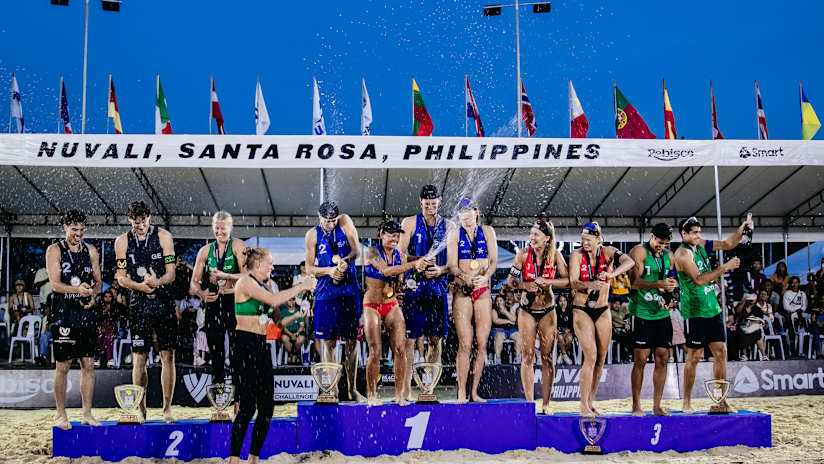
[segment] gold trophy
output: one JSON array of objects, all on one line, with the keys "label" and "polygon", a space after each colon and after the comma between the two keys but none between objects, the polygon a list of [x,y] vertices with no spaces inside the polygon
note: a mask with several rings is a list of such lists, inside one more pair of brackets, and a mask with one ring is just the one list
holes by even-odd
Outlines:
[{"label": "gold trophy", "polygon": [[144,419],[139,411],[140,405],[145,393],[145,388],[134,384],[125,384],[114,387],[114,392],[116,400],[121,410],[121,417],[117,424],[123,424],[134,425],[143,423]]},{"label": "gold trophy", "polygon": [[604,454],[598,442],[600,441],[604,434],[607,422],[605,418],[599,417],[585,418],[587,417],[579,417],[579,429],[585,439],[589,444],[585,446],[581,453],[586,454]]},{"label": "gold trophy", "polygon": [[435,363],[421,362],[413,365],[413,373],[415,381],[420,391],[416,404],[438,404],[437,396],[433,393],[440,379],[443,369],[441,364]]},{"label": "gold trophy", "polygon": [[727,379],[711,379],[704,382],[707,395],[714,404],[709,410],[707,414],[729,414],[729,412],[725,410],[719,410],[721,404],[726,398],[729,392],[731,384]]},{"label": "gold trophy", "polygon": [[210,422],[215,423],[222,423],[231,422],[231,416],[226,410],[233,403],[234,386],[230,384],[217,383],[208,386],[206,391],[208,399],[212,406],[213,410]]},{"label": "gold trophy", "polygon": [[322,404],[333,405],[338,403],[338,396],[332,392],[338,384],[342,373],[343,366],[339,363],[327,362],[314,363],[311,367],[311,374],[320,391],[315,404]]}]

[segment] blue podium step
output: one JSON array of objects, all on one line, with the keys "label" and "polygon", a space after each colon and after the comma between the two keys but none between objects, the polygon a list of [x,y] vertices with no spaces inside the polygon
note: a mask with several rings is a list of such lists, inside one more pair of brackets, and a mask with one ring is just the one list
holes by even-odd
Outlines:
[{"label": "blue podium step", "polygon": [[[605,453],[625,451],[649,451],[662,452],[668,450],[683,452],[726,446],[743,445],[753,447],[771,447],[771,416],[759,412],[742,411],[729,415],[709,415],[705,411],[689,415],[676,412],[666,418],[649,414],[643,417],[634,417],[627,413],[602,416],[604,432],[597,443]],[[567,453],[581,452],[588,443],[581,428],[579,414],[560,413],[549,416],[537,415],[537,447],[553,447],[559,451]]]}]

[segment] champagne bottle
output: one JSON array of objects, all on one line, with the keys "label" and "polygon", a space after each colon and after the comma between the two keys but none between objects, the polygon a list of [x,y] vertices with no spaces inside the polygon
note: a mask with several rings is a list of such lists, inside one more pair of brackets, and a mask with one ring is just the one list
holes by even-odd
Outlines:
[{"label": "champagne bottle", "polygon": [[[750,245],[752,242],[753,229],[749,225],[745,225],[740,243],[744,245]],[[748,212],[746,220],[748,222],[752,221],[752,212]]]}]

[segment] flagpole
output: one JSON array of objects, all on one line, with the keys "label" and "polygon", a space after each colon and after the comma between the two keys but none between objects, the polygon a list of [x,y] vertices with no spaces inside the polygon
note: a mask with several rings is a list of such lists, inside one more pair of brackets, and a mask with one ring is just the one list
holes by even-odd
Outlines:
[{"label": "flagpole", "polygon": [[714,100],[714,94],[712,86],[712,82],[710,78],[711,103],[711,140],[715,139],[715,121]]},{"label": "flagpole", "polygon": [[571,104],[571,91],[572,89],[571,78],[568,78],[568,114],[569,124],[568,122],[569,130],[569,137],[572,138],[572,130],[573,110]]},{"label": "flagpole", "polygon": [[[617,119],[618,114],[617,111],[617,83],[614,79],[613,85],[614,84],[613,100],[614,102],[614,119],[613,123],[615,126]],[[617,125],[615,128],[615,135],[617,139],[618,137]]]},{"label": "flagpole", "polygon": [[517,134],[518,138],[522,138],[522,117],[523,119],[521,101],[521,85],[520,52],[519,29],[519,0],[515,0],[514,4],[515,16],[516,53],[516,91],[517,113]]},{"label": "flagpole", "polygon": [[[156,88],[155,109],[155,132],[157,132],[158,128],[158,121],[159,115],[158,117],[159,110],[158,106],[159,85],[159,73],[156,73]],[[162,134],[162,129],[161,132]]]},{"label": "flagpole", "polygon": [[[468,95],[469,91],[468,84],[468,74],[465,74],[465,106],[469,96]],[[468,119],[466,113],[466,108],[464,108],[465,130],[465,137],[468,137]]]},{"label": "flagpole", "polygon": [[802,140],[804,139],[803,128],[804,123],[803,110],[803,92],[802,83],[800,79],[799,82],[799,94],[800,110],[802,134],[801,136]]},{"label": "flagpole", "polygon": [[109,73],[108,76],[107,98],[106,111],[106,133],[108,136],[109,132],[109,121],[108,108],[110,104],[111,100],[111,73]]},{"label": "flagpole", "polygon": [[[12,132],[12,113],[11,106],[10,104],[9,118],[8,129],[8,133],[11,134]],[[10,91],[10,101],[13,97],[13,90],[15,79],[15,75],[16,74],[12,73],[12,87]]]},{"label": "flagpole", "polygon": [[760,134],[760,123],[758,113],[758,89],[757,80],[755,80],[755,97],[756,101],[757,131],[757,139],[761,139]]},{"label": "flagpole", "polygon": [[668,133],[666,117],[666,91],[665,80],[666,79],[662,78],[662,90],[663,106],[665,123],[665,127],[664,138],[668,140]]},{"label": "flagpole", "polygon": [[60,79],[60,84],[58,90],[58,129],[57,134],[61,133],[60,129],[62,118],[62,95],[63,81],[63,77],[61,74]]},{"label": "flagpole", "polygon": [[259,116],[258,99],[258,89],[260,85],[259,82],[260,82],[259,75],[256,78],[255,101],[254,107],[255,109],[255,135],[257,135],[258,129]]},{"label": "flagpole", "polygon": [[86,116],[86,105],[87,83],[87,66],[88,44],[89,11],[89,0],[85,0],[85,18],[84,41],[83,75],[82,98],[81,130],[81,134],[85,134]]},{"label": "flagpole", "polygon": [[210,85],[209,112],[209,120],[208,125],[209,123],[209,135],[211,135],[211,123],[212,115],[211,94],[211,89],[214,84],[213,83],[213,76],[210,76]]},{"label": "flagpole", "polygon": [[[414,112],[414,88],[415,80],[413,75],[412,77],[413,84],[411,93],[412,99],[412,126],[414,132],[415,121]],[[413,132],[412,136],[416,135]]]}]

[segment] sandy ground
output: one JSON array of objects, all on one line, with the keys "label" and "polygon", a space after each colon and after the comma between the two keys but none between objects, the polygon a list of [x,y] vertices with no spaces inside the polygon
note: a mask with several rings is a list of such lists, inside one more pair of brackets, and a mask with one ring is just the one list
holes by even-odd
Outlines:
[{"label": "sandy ground", "polygon": [[[320,461],[331,464],[348,462],[391,463],[463,463],[471,460],[476,463],[505,461],[510,463],[577,462],[689,462],[719,463],[724,462],[760,462],[764,463],[785,462],[824,462],[824,396],[796,396],[766,398],[732,399],[731,404],[736,408],[764,412],[772,415],[773,447],[758,449],[743,447],[726,447],[687,453],[666,452],[662,453],[638,452],[598,456],[568,455],[546,448],[530,451],[512,451],[497,456],[466,450],[437,452],[415,451],[397,457],[385,456],[374,458],[347,457],[337,453],[314,453],[299,455],[280,454],[262,462],[271,463],[303,463],[309,461]],[[14,464],[43,463],[65,464],[70,463],[103,463],[101,458],[85,458],[74,460],[63,458],[51,459],[52,446],[51,431],[54,412],[49,410],[0,410],[0,462]],[[628,411],[630,404],[629,400],[610,400],[596,403],[605,412]],[[208,409],[175,407],[176,418],[206,418],[209,413]],[[94,409],[97,419],[115,420],[118,416],[117,409]],[[578,402],[556,402],[554,408],[555,412],[576,412]],[[275,416],[296,416],[296,406],[291,404],[276,407]],[[120,463],[137,464],[156,462],[172,463],[178,460],[155,461],[150,459],[128,458]],[[671,409],[680,409],[680,400],[664,400],[664,407]],[[709,408],[709,400],[694,400],[694,406],[698,409]],[[80,409],[71,409],[68,417],[73,421],[80,420]],[[203,464],[225,462],[219,459],[203,459],[192,462]],[[160,419],[160,410],[150,409],[149,419]],[[647,409],[651,408],[651,401],[645,400],[642,405]]]}]

